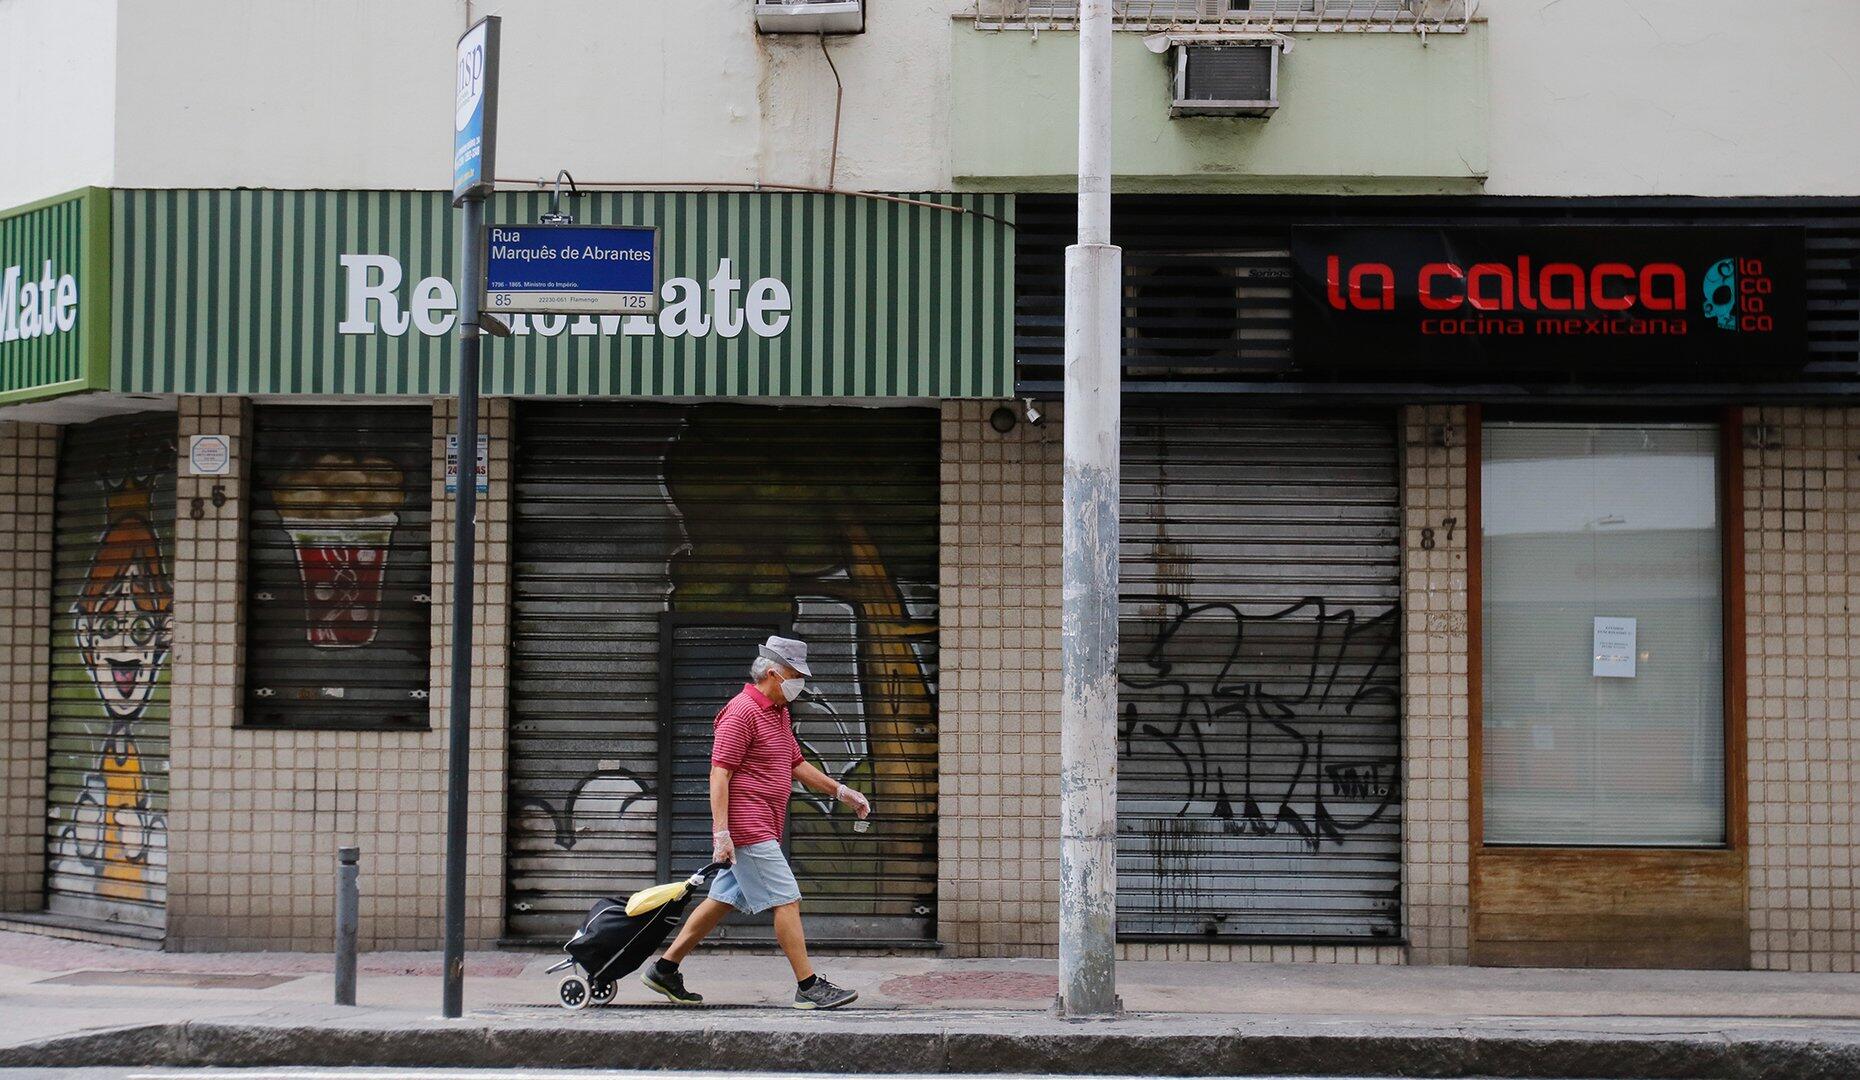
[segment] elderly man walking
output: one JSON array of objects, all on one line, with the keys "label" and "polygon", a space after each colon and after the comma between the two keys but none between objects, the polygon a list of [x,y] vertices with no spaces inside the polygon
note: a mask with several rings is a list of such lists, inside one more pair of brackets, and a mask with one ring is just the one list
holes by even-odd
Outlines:
[{"label": "elderly man walking", "polygon": [[798,1009],[833,1009],[853,1002],[858,992],[836,986],[815,974],[808,958],[800,913],[801,892],[780,846],[794,781],[850,805],[862,820],[871,812],[868,800],[805,761],[793,732],[789,706],[803,692],[808,675],[807,646],[798,640],[771,635],[760,648],[750,670],[751,681],[715,717],[710,776],[714,861],[730,864],[713,879],[708,898],[697,907],[661,958],[642,972],[643,985],[678,1004],[702,1005],[703,997],[686,989],[678,964],[733,910],[753,914],[772,909],[777,942],[792,966],[797,983],[793,1006]]}]

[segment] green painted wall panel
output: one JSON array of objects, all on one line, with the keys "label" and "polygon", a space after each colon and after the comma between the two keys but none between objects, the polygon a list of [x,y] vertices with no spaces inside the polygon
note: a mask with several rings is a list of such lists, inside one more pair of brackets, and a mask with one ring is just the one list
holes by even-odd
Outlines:
[{"label": "green painted wall panel", "polygon": [[[1013,199],[1005,195],[927,195],[914,197],[967,212],[840,196],[793,193],[630,192],[589,194],[572,207],[579,222],[658,225],[666,288],[701,291],[704,334],[669,332],[691,320],[516,318],[518,336],[485,339],[483,390],[488,393],[532,396],[781,397],[1007,396],[1012,388]],[[455,355],[450,277],[456,256],[455,214],[439,192],[162,190],[114,192],[120,288],[110,386],[125,392],[172,393],[422,395],[451,393]],[[486,218],[493,223],[534,222],[549,202],[542,192],[495,195]],[[748,298],[762,279],[779,282],[791,298],[784,325],[776,311],[748,324]],[[737,286],[720,305],[710,288],[726,261]],[[733,334],[717,326],[718,307],[731,319]],[[444,301],[423,308],[415,294]]]},{"label": "green painted wall panel", "polygon": [[[1270,118],[1204,117],[1170,118],[1172,57],[1147,51],[1142,34],[1118,33],[1113,46],[1113,166],[1118,191],[1391,193],[1476,191],[1488,170],[1488,87],[1486,27],[1475,23],[1464,33],[1428,35],[1425,42],[1409,33],[1319,33],[1294,35],[1294,49],[1282,59],[1278,111]],[[1073,190],[1077,156],[1077,34],[979,31],[957,25],[952,36],[951,168],[959,187],[981,190]]]},{"label": "green painted wall panel", "polygon": [[0,213],[0,404],[41,398],[105,386],[110,325],[110,204],[106,192],[85,189]]}]

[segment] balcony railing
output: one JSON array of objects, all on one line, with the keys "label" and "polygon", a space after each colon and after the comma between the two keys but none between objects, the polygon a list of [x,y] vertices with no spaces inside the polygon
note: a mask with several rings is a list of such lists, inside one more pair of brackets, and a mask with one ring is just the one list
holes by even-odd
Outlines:
[{"label": "balcony railing", "polygon": [[[1112,0],[1114,26],[1120,30],[1147,31],[1179,29],[1290,32],[1458,32],[1477,19],[1478,0]],[[1079,0],[975,0],[971,15],[977,28],[1004,30],[1075,29],[1078,17]]]}]

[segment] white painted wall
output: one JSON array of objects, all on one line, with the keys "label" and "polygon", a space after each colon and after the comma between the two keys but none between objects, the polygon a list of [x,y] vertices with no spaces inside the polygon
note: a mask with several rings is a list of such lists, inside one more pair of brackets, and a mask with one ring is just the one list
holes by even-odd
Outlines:
[{"label": "white painted wall", "polygon": [[[90,183],[126,186],[436,188],[448,182],[451,41],[476,14],[506,16],[500,175],[539,178],[567,166],[580,178],[662,184],[731,181],[824,184],[832,139],[834,83],[815,37],[758,37],[744,0],[0,0],[0,208]],[[1490,192],[1501,194],[1860,194],[1860,125],[1849,119],[1860,99],[1860,0],[1483,0],[1490,23]],[[867,35],[828,40],[846,86],[837,181],[844,186],[908,191],[949,187],[950,15],[971,9],[970,0],[874,0]]]},{"label": "white painted wall", "polygon": [[[817,37],[758,37],[747,0],[503,0],[468,4],[458,0],[195,0],[161,4],[124,0],[121,54],[116,182],[135,187],[231,186],[432,189],[449,183],[453,41],[471,17],[504,16],[498,173],[506,177],[552,176],[564,166],[581,179],[652,183],[754,181],[825,184],[832,141],[834,82]],[[952,0],[875,3],[867,35],[827,40],[846,86],[838,182],[845,186],[910,189],[946,187],[946,59]]]},{"label": "white painted wall", "polygon": [[453,0],[302,0],[186,0],[182,2],[120,1],[116,183],[126,187],[445,187],[449,173],[453,48],[464,8]]},{"label": "white painted wall", "polygon": [[1494,194],[1603,195],[1860,195],[1860,1],[1833,0],[1484,0],[1480,10],[1490,16],[1491,171],[1486,190]]},{"label": "white painted wall", "polygon": [[0,209],[10,208],[87,185],[105,185],[112,181],[116,33],[114,0],[0,0]]}]

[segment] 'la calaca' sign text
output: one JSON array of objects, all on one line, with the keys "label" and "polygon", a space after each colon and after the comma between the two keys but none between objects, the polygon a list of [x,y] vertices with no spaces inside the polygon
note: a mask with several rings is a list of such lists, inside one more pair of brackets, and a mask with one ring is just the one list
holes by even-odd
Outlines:
[{"label": "'la calaca' sign text", "polygon": [[1781,226],[1549,225],[1325,225],[1293,227],[1294,351],[1301,369],[1406,378],[1436,376],[1505,383],[1739,380],[1801,367],[1806,361],[1805,245],[1802,228]]}]

